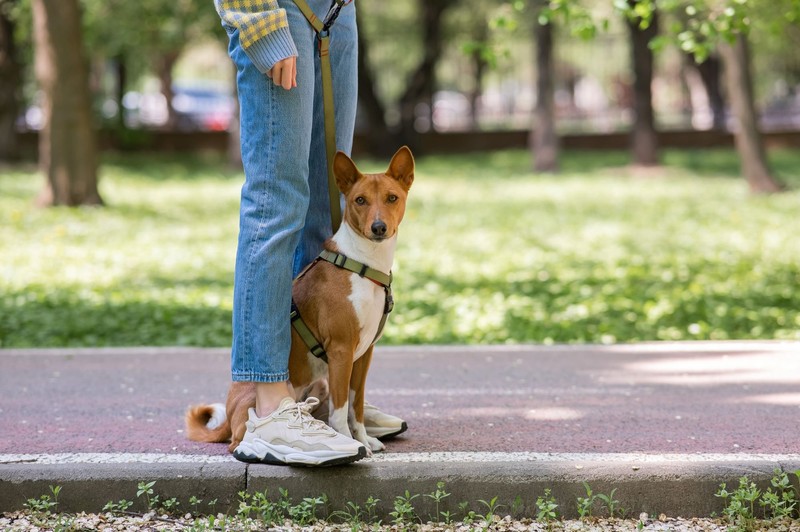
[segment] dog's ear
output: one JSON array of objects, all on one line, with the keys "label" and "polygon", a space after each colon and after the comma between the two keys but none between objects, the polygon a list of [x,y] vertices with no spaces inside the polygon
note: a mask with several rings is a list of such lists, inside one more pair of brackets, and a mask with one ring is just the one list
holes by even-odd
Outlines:
[{"label": "dog's ear", "polygon": [[362,176],[355,164],[345,153],[338,151],[335,155],[333,166],[334,166],[334,174],[338,188],[343,194],[347,194],[352,187]]},{"label": "dog's ear", "polygon": [[386,174],[399,181],[405,190],[409,190],[414,180],[414,167],[415,165],[413,156],[410,150],[407,146],[403,146],[396,152],[391,161]]}]

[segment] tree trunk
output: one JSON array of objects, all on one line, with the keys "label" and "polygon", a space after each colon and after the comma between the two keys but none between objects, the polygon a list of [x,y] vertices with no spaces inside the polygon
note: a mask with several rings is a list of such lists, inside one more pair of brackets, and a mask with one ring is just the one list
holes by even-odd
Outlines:
[{"label": "tree trunk", "polygon": [[41,205],[66,205],[103,204],[97,189],[96,137],[93,127],[88,79],[88,66],[82,47],[80,12],[77,0],[32,0],[35,49],[35,67],[37,79],[43,94],[44,127],[40,133],[39,152],[40,166],[47,179],[46,186],[39,199]]},{"label": "tree trunk", "polygon": [[658,34],[658,14],[654,12],[649,26],[643,30],[639,25],[640,19],[629,20],[628,25],[630,32],[632,56],[632,65],[634,76],[634,122],[632,130],[631,145],[633,163],[637,165],[650,166],[658,164],[658,144],[652,100],[652,86],[654,59],[653,53],[649,46],[650,41]]},{"label": "tree trunk", "polygon": [[[396,147],[389,134],[385,118],[385,107],[376,93],[373,73],[369,62],[368,41],[364,38],[363,31],[358,31],[358,86],[359,108],[364,114],[367,131],[366,139],[368,152],[376,156],[389,156],[395,151]],[[362,29],[361,20],[363,16],[363,4],[356,10],[357,26]]]},{"label": "tree trunk", "polygon": [[775,180],[770,171],[764,146],[758,126],[758,119],[755,107],[752,75],[750,63],[748,42],[746,36],[740,34],[734,43],[722,42],[719,48],[722,57],[729,96],[734,114],[738,122],[734,137],[743,173],[752,191],[759,193],[777,192],[783,190],[783,186]]},{"label": "tree trunk", "polygon": [[721,131],[725,129],[725,102],[722,94],[721,85],[721,62],[719,58],[714,56],[709,56],[703,63],[697,63],[694,59],[692,55],[689,55],[690,64],[698,71],[706,91],[712,115],[712,129]]},{"label": "tree trunk", "polygon": [[479,47],[484,47],[488,46],[489,35],[488,34],[488,22],[479,17],[475,34],[475,42],[480,44],[472,52],[470,57],[473,67],[474,80],[472,89],[468,95],[470,107],[470,125],[473,130],[477,130],[478,126],[478,120],[479,102],[482,95],[484,77],[488,66],[481,49]]},{"label": "tree trunk", "polygon": [[559,143],[555,125],[554,81],[553,40],[553,30],[552,23],[543,25],[534,21],[534,33],[536,48],[536,86],[537,94],[534,115],[534,123],[531,135],[531,144],[534,172],[556,172],[558,168]]},{"label": "tree trunk", "polygon": [[435,68],[442,54],[443,38],[441,29],[443,14],[450,7],[455,4],[455,0],[419,0],[418,4],[422,14],[424,55],[421,62],[411,76],[405,91],[400,99],[401,128],[400,137],[401,142],[412,147],[418,147],[417,134],[415,126],[417,104],[426,103],[430,108],[435,85]]},{"label": "tree trunk", "polygon": [[125,111],[123,103],[127,81],[127,68],[124,54],[119,54],[114,61],[114,76],[116,81],[115,86],[115,103],[117,104],[118,110],[116,121],[117,128],[121,131],[127,128],[125,120]]},{"label": "tree trunk", "polygon": [[167,120],[164,127],[169,130],[173,130],[177,128],[179,124],[178,117],[173,104],[174,95],[173,86],[173,78],[172,74],[174,66],[179,56],[179,52],[165,52],[159,58],[157,62],[157,72],[161,86],[161,92],[165,99],[167,111]]},{"label": "tree trunk", "polygon": [[8,161],[15,160],[19,157],[16,121],[20,107],[20,99],[21,69],[14,40],[14,24],[8,15],[8,9],[14,2],[10,0],[0,0],[0,161],[4,160]]}]

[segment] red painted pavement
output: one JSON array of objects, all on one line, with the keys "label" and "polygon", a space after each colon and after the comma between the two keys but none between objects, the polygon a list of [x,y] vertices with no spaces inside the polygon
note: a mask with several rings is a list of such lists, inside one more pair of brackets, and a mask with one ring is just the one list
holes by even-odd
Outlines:
[{"label": "red painted pavement", "polygon": [[[368,382],[367,400],[409,421],[410,431],[388,444],[388,452],[447,451],[473,451],[703,453],[800,453],[800,343],[733,343],[645,344],[636,346],[604,347],[378,348]],[[183,414],[190,404],[224,401],[230,374],[226,350],[118,350],[89,352],[66,349],[42,354],[0,349],[0,453],[127,452],[226,454],[225,444],[198,444],[184,439]]]}]

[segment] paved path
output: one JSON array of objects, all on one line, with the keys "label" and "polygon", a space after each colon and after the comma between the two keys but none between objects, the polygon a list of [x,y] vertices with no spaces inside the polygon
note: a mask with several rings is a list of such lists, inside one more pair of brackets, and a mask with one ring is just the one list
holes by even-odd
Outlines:
[{"label": "paved path", "polygon": [[[572,469],[579,462],[674,462],[683,464],[695,461],[800,463],[800,343],[756,342],[726,342],[718,343],[661,343],[617,346],[378,347],[366,393],[371,402],[408,420],[410,431],[388,444],[388,452],[372,462],[378,464],[432,461],[440,465],[449,460],[459,462],[567,462]],[[0,482],[13,464],[120,461],[125,462],[179,462],[196,460],[234,465],[223,445],[188,442],[183,435],[183,413],[190,404],[224,401],[229,377],[227,349],[125,348],[119,349],[0,350]],[[16,468],[14,478],[33,470]]]}]

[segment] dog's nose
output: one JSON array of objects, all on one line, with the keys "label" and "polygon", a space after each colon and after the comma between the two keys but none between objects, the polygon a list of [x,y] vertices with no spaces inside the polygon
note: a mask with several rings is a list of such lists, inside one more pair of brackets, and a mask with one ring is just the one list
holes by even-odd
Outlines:
[{"label": "dog's nose", "polygon": [[371,229],[372,233],[376,236],[381,237],[385,236],[387,231],[387,225],[382,221],[379,220],[372,223]]}]

